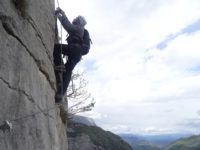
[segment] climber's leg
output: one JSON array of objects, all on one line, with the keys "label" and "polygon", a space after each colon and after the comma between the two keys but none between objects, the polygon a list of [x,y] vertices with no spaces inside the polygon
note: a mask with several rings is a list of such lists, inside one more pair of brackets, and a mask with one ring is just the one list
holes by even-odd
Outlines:
[{"label": "climber's leg", "polygon": [[70,82],[71,78],[72,72],[77,63],[80,61],[80,57],[76,58],[74,58],[68,57],[68,60],[66,64],[65,63],[65,67],[66,69],[64,73],[63,71],[63,82],[62,86],[58,86],[57,92],[55,98],[57,103],[58,102],[62,101],[62,98],[65,94]]},{"label": "climber's leg", "polygon": [[63,72],[65,72],[65,68],[62,57],[62,54],[66,55],[66,51],[68,50],[68,45],[64,44],[60,45],[62,44],[55,44],[54,46],[54,50],[53,54],[54,58],[54,70],[56,79],[57,91],[55,97],[56,101],[61,101],[62,99],[62,94],[58,92],[60,92],[59,89],[61,89],[63,85]]},{"label": "climber's leg", "polygon": [[80,57],[68,57],[68,60],[66,64],[65,65],[66,70],[63,75],[63,95],[64,95],[69,85],[71,79],[72,73],[73,70],[76,65],[80,60]]}]

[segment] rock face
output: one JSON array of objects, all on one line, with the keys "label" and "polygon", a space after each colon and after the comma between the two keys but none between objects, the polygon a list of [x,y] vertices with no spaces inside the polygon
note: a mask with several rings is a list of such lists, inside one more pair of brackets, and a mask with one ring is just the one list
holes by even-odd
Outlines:
[{"label": "rock face", "polygon": [[0,0],[0,53],[1,51],[0,60],[0,126],[4,120],[8,120],[13,124],[13,128],[11,132],[6,131],[5,133],[0,129],[0,150],[67,150],[66,128],[61,119],[60,114],[60,109],[56,107],[54,98],[55,92],[55,79],[53,67],[53,57],[52,57],[54,42],[54,30],[55,26],[54,11],[54,0]]}]

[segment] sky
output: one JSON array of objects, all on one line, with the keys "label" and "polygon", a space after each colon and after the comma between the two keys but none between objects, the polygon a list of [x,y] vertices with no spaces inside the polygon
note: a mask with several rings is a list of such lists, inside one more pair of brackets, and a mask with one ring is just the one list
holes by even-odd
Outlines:
[{"label": "sky", "polygon": [[94,109],[90,112],[84,113],[85,116],[91,117],[95,120],[96,124],[104,129],[117,133],[148,134],[183,133],[189,133],[200,134],[200,31],[200,0],[99,0],[59,0],[59,4],[71,21],[78,15],[83,15],[87,21],[86,27],[89,31],[93,43],[89,52],[77,66],[74,70],[80,70],[85,72],[84,78],[89,82],[87,89],[92,95],[96,102]]}]

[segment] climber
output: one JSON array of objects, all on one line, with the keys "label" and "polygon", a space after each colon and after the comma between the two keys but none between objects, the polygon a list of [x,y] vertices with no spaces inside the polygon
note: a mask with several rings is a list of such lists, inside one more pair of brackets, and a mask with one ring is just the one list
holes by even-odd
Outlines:
[{"label": "climber", "polygon": [[[55,44],[54,47],[54,51],[53,55],[54,57],[55,73],[57,81],[57,91],[55,95],[55,99],[56,103],[61,102],[64,95],[67,89],[71,79],[72,72],[77,63],[81,60],[82,55],[84,55],[88,53],[90,46],[87,42],[84,45],[84,41],[83,37],[85,37],[89,38],[89,34],[86,29],[83,29],[87,22],[84,18],[85,17],[80,16],[76,17],[71,23],[66,16],[64,11],[58,7],[55,12],[56,17],[58,18],[64,28],[68,33],[67,42],[69,44]],[[62,55],[67,56],[67,60],[65,64],[64,63],[62,59]],[[63,73],[62,80],[59,80],[58,73],[62,72]]]}]

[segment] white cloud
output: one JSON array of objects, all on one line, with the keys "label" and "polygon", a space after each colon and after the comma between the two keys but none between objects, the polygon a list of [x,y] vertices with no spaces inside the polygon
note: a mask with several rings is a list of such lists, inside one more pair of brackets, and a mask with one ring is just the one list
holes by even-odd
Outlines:
[{"label": "white cloud", "polygon": [[[86,72],[86,77],[89,82],[89,90],[92,94],[97,102],[94,111],[89,115],[94,117],[99,125],[114,131],[118,130],[125,131],[125,129],[120,128],[120,125],[127,127],[127,131],[140,132],[144,131],[150,127],[159,129],[157,131],[176,130],[180,130],[176,124],[189,116],[195,116],[198,108],[200,95],[198,91],[200,90],[200,77],[198,68],[200,64],[200,47],[198,43],[200,36],[200,32],[196,32],[192,34],[184,34],[180,35],[168,43],[167,47],[161,51],[154,47],[170,35],[178,33],[184,28],[198,20],[200,15],[200,5],[199,0],[168,0],[164,1],[156,0],[134,0],[116,1],[112,0],[104,1],[100,0],[68,1],[64,4],[65,0],[61,1],[62,6],[71,20],[77,15],[81,14],[85,16],[88,22],[87,28],[89,29],[93,42],[94,43],[89,54],[85,56],[83,62],[79,64],[79,68],[83,69],[89,68]],[[89,63],[89,67],[84,65]],[[196,103],[195,107],[192,103]],[[184,112],[180,111],[184,108]]]},{"label": "white cloud", "polygon": [[193,67],[196,67],[196,65],[200,65],[200,59],[199,61],[200,54],[199,49],[200,47],[198,42],[200,37],[200,31],[193,34],[188,34],[190,35],[185,34],[178,37],[173,41],[169,44],[163,55],[164,59],[166,59],[166,63],[171,64],[173,63],[175,65],[176,69],[180,68],[181,69],[189,69]]}]

